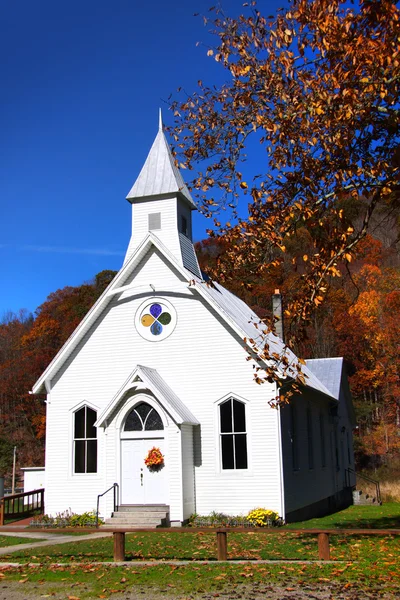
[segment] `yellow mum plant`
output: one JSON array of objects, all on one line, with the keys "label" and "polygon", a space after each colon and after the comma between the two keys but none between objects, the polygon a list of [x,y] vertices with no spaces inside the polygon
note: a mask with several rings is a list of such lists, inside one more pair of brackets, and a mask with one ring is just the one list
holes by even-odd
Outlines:
[{"label": "yellow mum plant", "polygon": [[275,524],[279,519],[279,515],[274,511],[262,508],[257,508],[250,511],[245,519],[253,525],[261,527],[267,527]]}]

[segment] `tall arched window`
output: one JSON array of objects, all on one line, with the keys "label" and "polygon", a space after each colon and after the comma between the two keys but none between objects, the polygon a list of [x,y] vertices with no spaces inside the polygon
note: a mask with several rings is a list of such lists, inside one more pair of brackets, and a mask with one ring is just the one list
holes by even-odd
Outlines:
[{"label": "tall arched window", "polygon": [[74,473],[97,473],[97,429],[94,425],[97,419],[97,412],[86,405],[74,413]]},{"label": "tall arched window", "polygon": [[246,417],[245,412],[245,404],[233,398],[231,398],[221,404],[219,408],[220,412],[220,430],[222,469],[248,469],[247,446]]},{"label": "tall arched window", "polygon": [[147,403],[142,402],[131,410],[127,417],[125,424],[124,431],[146,431],[163,430],[164,428],[161,418],[157,411]]}]

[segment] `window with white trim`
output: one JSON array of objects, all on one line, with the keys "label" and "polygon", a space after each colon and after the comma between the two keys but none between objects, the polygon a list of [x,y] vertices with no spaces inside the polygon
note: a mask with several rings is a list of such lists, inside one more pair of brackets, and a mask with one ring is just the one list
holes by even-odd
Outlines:
[{"label": "window with white trim", "polygon": [[245,404],[233,398],[231,398],[219,405],[221,462],[223,470],[232,469],[236,470],[248,468],[247,444],[246,417],[246,411]]},{"label": "window with white trim", "polygon": [[97,419],[97,412],[88,406],[84,406],[74,413],[74,473],[97,473],[97,429],[94,425]]}]

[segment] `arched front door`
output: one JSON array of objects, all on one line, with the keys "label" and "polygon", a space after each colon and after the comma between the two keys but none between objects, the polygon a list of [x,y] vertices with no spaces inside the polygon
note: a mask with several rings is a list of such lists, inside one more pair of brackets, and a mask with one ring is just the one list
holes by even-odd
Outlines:
[{"label": "arched front door", "polygon": [[159,467],[146,467],[145,460],[149,452],[153,447],[160,449],[166,460],[165,453],[164,426],[161,418],[158,412],[146,402],[139,402],[128,414],[121,435],[121,504],[161,504],[166,503],[166,468],[164,464]]}]

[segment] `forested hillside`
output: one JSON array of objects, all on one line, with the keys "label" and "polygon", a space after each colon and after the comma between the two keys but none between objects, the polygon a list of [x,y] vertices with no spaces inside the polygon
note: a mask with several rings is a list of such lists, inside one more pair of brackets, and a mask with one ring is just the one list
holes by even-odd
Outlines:
[{"label": "forested hillside", "polygon": [[[295,350],[304,358],[344,356],[348,364],[359,429],[356,434],[358,462],[360,466],[396,461],[400,454],[400,395],[399,366],[400,262],[397,247],[397,222],[385,219],[385,227],[375,226],[374,237],[368,235],[361,244],[353,261],[332,279],[323,304],[316,309],[312,325]],[[77,287],[66,287],[51,294],[33,316],[22,310],[17,314],[7,314],[0,324],[0,418],[2,425],[0,439],[5,451],[1,452],[0,468],[10,473],[11,447],[16,444],[18,451],[18,466],[44,465],[45,397],[28,394],[34,383],[115,275],[113,271],[102,271],[90,282]],[[260,278],[252,277],[246,267],[225,263],[224,238],[211,238],[197,244],[197,251],[202,268],[211,273],[217,269],[223,277],[224,269],[230,273],[223,283],[248,303],[262,319],[271,315],[271,296],[278,287],[287,302],[294,293],[302,274],[301,265],[312,251],[314,233],[303,228],[287,243],[283,262],[278,261],[274,274]],[[288,318],[284,325],[288,333],[294,325]]]},{"label": "forested hillside", "polygon": [[38,308],[34,316],[22,310],[17,314],[10,313],[4,316],[0,325],[0,470],[9,476],[12,463],[12,446],[17,445],[18,466],[40,466],[44,464],[45,408],[45,396],[34,396],[29,393],[34,383],[115,275],[114,271],[103,271],[96,275],[93,281],[77,287],[66,287],[51,293],[44,303]]},{"label": "forested hillside", "polygon": [[[400,453],[400,322],[400,259],[398,249],[399,234],[396,219],[381,214],[374,226],[374,236],[368,235],[360,244],[353,260],[328,278],[325,301],[314,310],[313,318],[294,348],[298,355],[305,358],[345,356],[357,417],[358,428],[355,434],[357,458],[360,467],[370,467],[398,460]],[[278,287],[285,303],[290,303],[302,284],[303,265],[315,250],[315,238],[320,232],[301,228],[289,239],[285,240],[285,250],[276,262],[276,267],[261,278],[252,275],[246,264],[238,263],[226,258],[223,238],[210,238],[198,244],[197,251],[202,268],[219,275],[218,279],[233,292],[246,301],[260,317],[268,320],[271,316],[271,296]],[[297,319],[285,314],[285,330],[287,338],[296,338]],[[270,258],[271,263],[278,256],[276,251]]]}]

